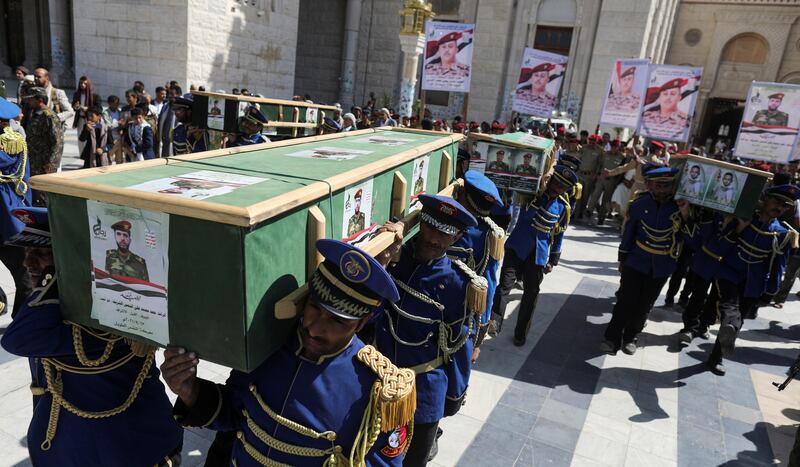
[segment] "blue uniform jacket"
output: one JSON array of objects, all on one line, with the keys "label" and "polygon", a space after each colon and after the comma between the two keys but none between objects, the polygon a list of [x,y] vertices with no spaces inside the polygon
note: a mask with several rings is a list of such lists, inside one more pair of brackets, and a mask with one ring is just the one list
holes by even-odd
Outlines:
[{"label": "blue uniform jacket", "polygon": [[526,260],[533,251],[536,266],[544,266],[549,263],[554,266],[558,264],[564,232],[567,226],[569,209],[567,204],[561,196],[551,199],[542,193],[529,204],[521,208],[516,226],[506,242],[506,249],[512,250],[520,259]]},{"label": "blue uniform jacket", "polygon": [[[387,269],[397,283],[401,299],[395,306],[388,306],[376,323],[375,341],[377,349],[399,367],[412,368],[443,358],[427,371],[416,369],[417,407],[415,414],[415,423],[422,424],[435,422],[443,418],[445,398],[457,399],[465,395],[470,375],[473,344],[469,338],[470,318],[464,302],[468,283],[462,273],[455,270],[451,260],[446,256],[424,263],[416,262],[413,258],[412,241],[403,246],[400,261]],[[441,305],[441,309],[433,304],[424,302],[405,290],[400,282]],[[440,343],[440,337],[448,348],[460,347],[450,357],[449,362],[445,362]],[[409,313],[418,319],[408,318]],[[428,321],[420,323],[419,318]]]},{"label": "blue uniform jacket", "polygon": [[252,135],[247,135],[241,134],[237,135],[236,140],[229,144],[228,147],[246,146],[247,145],[260,144],[265,143],[270,141],[260,133],[256,133]]},{"label": "blue uniform jacket", "polygon": [[[12,210],[31,205],[31,192],[28,185],[28,181],[30,174],[29,164],[23,158],[23,153],[10,155],[0,149],[0,170],[2,174],[7,176],[22,173],[22,183],[18,184],[12,181],[0,183],[0,194],[2,205],[2,215],[0,215],[0,240],[5,241],[17,234],[25,227],[21,221],[11,214]],[[25,162],[24,173],[21,165]],[[22,191],[24,195],[20,195],[17,190]]]},{"label": "blue uniform jacket", "polygon": [[722,279],[738,284],[744,284],[744,297],[759,297],[765,293],[771,295],[776,293],[781,282],[787,259],[791,252],[791,228],[775,218],[766,223],[759,221],[757,212],[747,227],[740,234],[736,232],[736,222],[731,222],[716,235],[706,241],[702,248],[703,256],[698,259],[697,273],[707,280]]},{"label": "blue uniform jacket", "polygon": [[448,252],[449,256],[458,258],[468,265],[479,275],[487,279],[488,289],[487,305],[480,318],[480,325],[487,324],[490,318],[494,294],[497,284],[497,273],[500,263],[490,255],[487,248],[488,238],[492,230],[483,218],[477,216],[478,227],[469,227],[461,237]]},{"label": "blue uniform jacket", "polygon": [[[236,431],[244,436],[233,443],[232,460],[240,467],[261,465],[247,451],[245,442],[273,461],[292,466],[319,466],[328,458],[328,454],[306,457],[290,454],[268,446],[262,439],[266,436],[292,445],[323,450],[332,450],[334,446],[339,446],[344,457],[348,458],[369,401],[372,387],[378,377],[371,369],[357,359],[357,353],[365,344],[355,335],[350,344],[338,353],[321,357],[319,361],[306,360],[302,355],[299,335],[282,347],[251,373],[233,370],[225,386],[201,379],[201,392],[195,405],[190,412],[179,399],[175,407],[176,418],[187,426],[202,426],[221,431]],[[406,434],[398,437],[401,427],[389,445],[389,435],[382,432],[364,460],[368,466],[402,465],[402,440],[407,440]],[[330,431],[335,432],[335,441],[315,439],[278,423],[261,405],[258,398],[275,414],[319,433]]]},{"label": "blue uniform jacket", "polygon": [[[34,397],[33,416],[28,430],[27,444],[32,463],[38,466],[144,466],[158,464],[182,444],[183,430],[171,416],[171,404],[159,379],[159,371],[153,363],[150,368],[139,393],[132,405],[122,413],[106,418],[88,419],[77,416],[61,408],[55,434],[48,451],[42,449],[51,412],[52,397],[50,393]],[[91,372],[98,368],[120,363],[120,367],[98,374],[78,374],[62,370],[63,397],[80,409],[87,411],[102,411],[116,408],[126,401],[143,366],[145,359],[133,356],[129,346],[122,340],[117,341],[108,360],[96,368],[85,367],[77,359],[73,344],[73,325],[64,322],[60,311],[56,281],[52,280],[46,287],[36,288],[2,336],[2,347],[12,354],[29,357],[33,388],[46,388],[41,358],[55,359],[60,363]],[[81,328],[84,350],[88,358],[96,359],[102,354],[108,339],[117,337],[109,333]]]},{"label": "blue uniform jacket", "polygon": [[677,205],[674,200],[658,204],[649,192],[644,192],[631,203],[625,221],[619,251],[619,260],[628,266],[642,273],[650,275],[654,278],[663,278],[671,275],[676,268],[685,235],[688,231],[680,215]]}]

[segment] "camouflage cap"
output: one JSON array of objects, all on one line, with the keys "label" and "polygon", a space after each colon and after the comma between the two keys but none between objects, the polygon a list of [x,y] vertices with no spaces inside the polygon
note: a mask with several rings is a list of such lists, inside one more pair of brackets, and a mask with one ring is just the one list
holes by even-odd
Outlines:
[{"label": "camouflage cap", "polygon": [[24,89],[22,99],[31,98],[47,98],[47,93],[45,88],[37,86],[31,86]]}]

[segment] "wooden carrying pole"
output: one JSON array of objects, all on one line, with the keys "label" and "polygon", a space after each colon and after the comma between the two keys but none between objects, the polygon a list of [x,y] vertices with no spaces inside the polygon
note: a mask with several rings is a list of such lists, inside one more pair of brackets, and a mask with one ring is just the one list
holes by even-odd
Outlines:
[{"label": "wooden carrying pole", "polygon": [[[299,315],[302,311],[309,292],[307,283],[303,285],[279,301],[275,305],[274,312],[276,319],[292,319]],[[359,247],[372,256],[376,256],[385,250],[395,242],[395,232],[384,232],[377,235]],[[402,219],[407,231],[417,223],[419,211],[415,211]],[[456,180],[437,194],[444,196],[453,196],[456,186],[461,186],[462,180]]]}]

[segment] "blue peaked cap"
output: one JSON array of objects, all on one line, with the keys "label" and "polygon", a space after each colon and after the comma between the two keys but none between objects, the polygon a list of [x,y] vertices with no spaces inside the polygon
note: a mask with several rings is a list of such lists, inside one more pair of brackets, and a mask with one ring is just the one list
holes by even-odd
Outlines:
[{"label": "blue peaked cap", "polygon": [[0,119],[9,120],[16,118],[21,112],[20,107],[4,98],[0,97]]},{"label": "blue peaked cap", "polygon": [[477,226],[477,221],[471,213],[453,198],[439,195],[429,195],[423,194],[417,198],[423,205],[420,220],[449,235],[455,235],[468,227],[472,227]]},{"label": "blue peaked cap", "polygon": [[315,300],[326,310],[344,319],[358,319],[368,316],[382,309],[385,301],[395,302],[399,300],[399,294],[394,282],[383,266],[371,255],[356,247],[338,240],[323,239],[316,242],[316,248],[325,259],[316,270],[309,282],[311,293]]},{"label": "blue peaked cap", "polygon": [[503,207],[503,203],[498,190],[494,182],[484,175],[474,170],[469,170],[464,173],[464,179],[467,198],[474,208],[483,215],[488,215],[488,213],[494,206]]},{"label": "blue peaked cap", "polygon": [[27,207],[12,210],[12,216],[17,220],[23,224],[23,228],[15,235],[5,241],[6,245],[22,247],[43,248],[47,248],[51,247],[51,239],[48,213],[47,208],[41,207]]},{"label": "blue peaked cap", "polygon": [[800,197],[800,186],[789,184],[782,185],[779,185],[768,188],[765,192],[766,195],[775,197],[781,199],[790,204],[794,204]]}]

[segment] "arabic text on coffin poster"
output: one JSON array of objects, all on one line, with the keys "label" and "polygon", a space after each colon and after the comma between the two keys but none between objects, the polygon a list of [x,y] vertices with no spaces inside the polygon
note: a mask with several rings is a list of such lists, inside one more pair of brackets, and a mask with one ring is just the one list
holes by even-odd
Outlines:
[{"label": "arabic text on coffin poster", "polygon": [[697,94],[701,80],[702,68],[698,67],[673,66],[667,65],[650,65],[649,70],[648,86],[639,124],[639,133],[648,138],[678,142],[687,142],[695,109]]},{"label": "arabic text on coffin poster", "polygon": [[91,316],[103,325],[128,333],[141,336],[164,345],[169,343],[167,284],[168,276],[169,218],[168,214],[87,200],[87,209],[90,229],[92,293],[92,305]]},{"label": "arabic text on coffin poster", "polygon": [[569,57],[530,48],[525,48],[522,60],[520,74],[513,99],[512,110],[522,114],[545,118],[549,117],[555,108]]},{"label": "arabic text on coffin poster", "polygon": [[800,86],[779,83],[753,82],[750,88],[737,141],[735,145],[735,153],[737,157],[769,161],[769,162],[786,163],[796,159],[798,134],[800,123]]},{"label": "arabic text on coffin poster", "polygon": [[600,123],[617,127],[638,128],[640,116],[648,81],[648,71],[649,59],[617,59],[614,63],[608,85],[606,95],[601,112]]},{"label": "arabic text on coffin poster", "polygon": [[428,21],[426,25],[425,36],[426,40],[421,89],[426,90],[457,92],[469,92],[470,88],[473,42],[472,38],[475,25],[470,24]]}]

